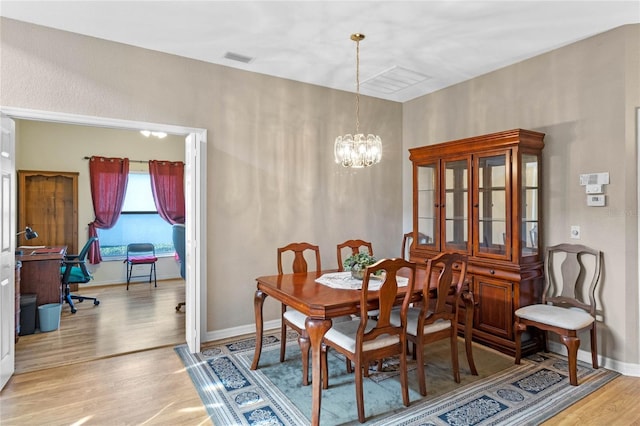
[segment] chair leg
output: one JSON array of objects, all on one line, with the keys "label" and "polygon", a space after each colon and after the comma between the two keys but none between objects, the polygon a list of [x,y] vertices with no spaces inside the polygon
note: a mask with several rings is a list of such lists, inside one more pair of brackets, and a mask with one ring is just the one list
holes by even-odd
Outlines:
[{"label": "chair leg", "polygon": [[592,361],[592,365],[594,369],[599,369],[598,365],[597,344],[597,334],[595,322],[594,323],[591,328],[590,332],[591,338],[591,345]]},{"label": "chair leg", "polygon": [[578,385],[577,374],[577,353],[580,343],[580,338],[573,336],[560,336],[561,342],[567,347],[568,353],[568,364],[570,383],[571,385],[576,386]]},{"label": "chair leg", "polygon": [[132,269],[133,269],[132,265],[127,264],[127,284],[126,288],[127,290],[129,289],[129,285],[132,273]]},{"label": "chair leg", "polygon": [[409,406],[410,404],[408,388],[408,380],[406,352],[400,353],[401,382],[403,402],[404,406]]},{"label": "chair leg", "polygon": [[328,368],[327,353],[328,349],[326,345],[323,344],[321,350],[321,364],[322,384],[322,388],[324,389],[328,389]]},{"label": "chair leg", "polygon": [[521,335],[524,330],[526,330],[526,326],[520,323],[516,320],[514,324],[515,356],[515,364],[520,364],[521,360]]},{"label": "chair leg", "polygon": [[149,281],[150,284],[151,282],[151,278],[153,274],[154,286],[155,287],[157,287],[156,270],[156,264],[152,262],[151,267]]},{"label": "chair leg", "polygon": [[283,322],[281,330],[281,339],[280,358],[280,362],[284,362],[286,349],[286,335],[287,333],[286,326]]},{"label": "chair leg", "polygon": [[364,409],[363,390],[363,368],[368,367],[368,365],[363,365],[360,359],[356,359],[355,364],[355,375],[356,397],[358,415],[358,419],[360,423],[364,423],[365,419]]},{"label": "chair leg", "polygon": [[460,374],[458,354],[457,339],[457,331],[452,326],[451,330],[452,332],[450,339],[451,347],[451,353],[452,367],[454,380],[456,383],[460,383]]},{"label": "chair leg", "polygon": [[72,315],[73,314],[75,314],[77,310],[76,309],[72,300],[72,299],[68,285],[66,286],[65,287],[65,294],[64,298],[67,303],[70,307]]},{"label": "chair leg", "polygon": [[[413,341],[413,356],[416,361],[416,370],[418,377],[420,393],[423,397],[427,395],[426,386],[426,381],[424,363],[424,349],[422,345],[417,345]],[[421,350],[416,350],[418,346]]]}]

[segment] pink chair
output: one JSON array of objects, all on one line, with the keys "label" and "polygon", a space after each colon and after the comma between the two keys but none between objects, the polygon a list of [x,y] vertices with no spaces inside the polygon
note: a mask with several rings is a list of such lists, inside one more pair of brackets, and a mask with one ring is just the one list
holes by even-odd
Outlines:
[{"label": "pink chair", "polygon": [[157,287],[156,272],[156,266],[157,258],[155,254],[155,248],[153,244],[149,243],[132,243],[127,245],[127,257],[125,261],[127,264],[127,290],[129,289],[129,285],[131,278],[142,277],[146,277],[146,274],[142,275],[132,275],[134,267],[138,265],[150,265],[149,278],[149,284],[153,276],[154,287]]}]

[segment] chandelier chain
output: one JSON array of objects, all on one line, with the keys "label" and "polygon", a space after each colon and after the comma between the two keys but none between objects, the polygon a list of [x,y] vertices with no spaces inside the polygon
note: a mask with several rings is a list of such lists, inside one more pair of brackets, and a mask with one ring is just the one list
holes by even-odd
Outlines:
[{"label": "chandelier chain", "polygon": [[359,73],[359,67],[360,63],[359,58],[359,40],[356,40],[356,134],[360,133],[359,132],[359,88],[360,84]]}]

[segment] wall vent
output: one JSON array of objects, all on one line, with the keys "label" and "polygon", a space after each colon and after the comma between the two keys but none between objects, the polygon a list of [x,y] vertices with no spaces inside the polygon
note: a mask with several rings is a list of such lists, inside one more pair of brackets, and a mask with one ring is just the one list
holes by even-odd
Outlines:
[{"label": "wall vent", "polygon": [[394,66],[374,76],[369,78],[361,83],[361,88],[388,94],[394,93],[421,82],[431,79],[432,77],[421,73],[397,66]]},{"label": "wall vent", "polygon": [[255,58],[231,52],[226,52],[224,56],[224,58],[231,60],[240,62],[244,63],[248,63],[252,62]]}]

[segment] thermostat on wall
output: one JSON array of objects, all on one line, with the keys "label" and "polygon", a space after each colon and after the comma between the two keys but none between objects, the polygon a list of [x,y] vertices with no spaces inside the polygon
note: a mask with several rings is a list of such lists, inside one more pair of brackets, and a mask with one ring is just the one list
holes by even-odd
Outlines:
[{"label": "thermostat on wall", "polygon": [[590,206],[605,206],[605,195],[587,195],[587,205]]}]

